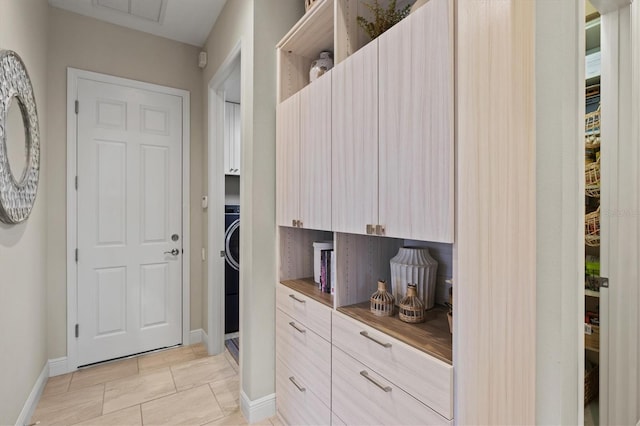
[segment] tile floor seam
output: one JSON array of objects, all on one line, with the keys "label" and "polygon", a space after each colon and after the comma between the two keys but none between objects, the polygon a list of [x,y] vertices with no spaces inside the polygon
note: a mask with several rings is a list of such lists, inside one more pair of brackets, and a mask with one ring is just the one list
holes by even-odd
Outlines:
[{"label": "tile floor seam", "polygon": [[199,425],[200,426],[206,425],[208,423],[219,420],[223,419],[228,416],[225,414],[221,404],[212,388],[211,387],[210,383],[206,383],[206,385],[209,389],[220,410],[221,414],[221,417],[206,422]]}]

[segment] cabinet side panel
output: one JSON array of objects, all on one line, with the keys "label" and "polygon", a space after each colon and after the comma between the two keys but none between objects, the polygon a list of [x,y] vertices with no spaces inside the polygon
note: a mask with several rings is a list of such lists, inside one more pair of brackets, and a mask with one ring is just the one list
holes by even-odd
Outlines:
[{"label": "cabinet side panel", "polygon": [[331,82],[331,73],[329,72],[305,88],[300,93],[300,199],[300,214],[299,218],[303,223],[303,228],[329,230],[331,226]]},{"label": "cabinet side panel", "polygon": [[535,424],[536,283],[535,260],[535,82],[534,71],[535,3],[518,0],[499,1],[457,1],[456,23],[457,111],[457,198],[454,317],[454,360],[456,383],[455,419],[458,424]]},{"label": "cabinet side panel", "polygon": [[300,164],[299,146],[300,130],[299,116],[300,112],[299,105],[299,96],[297,93],[277,106],[276,137],[276,220],[278,225],[287,226],[292,226],[292,221],[298,219],[299,203],[299,176]]},{"label": "cabinet side panel", "polygon": [[377,40],[353,55],[349,60],[335,67],[333,71],[332,94],[332,224],[334,231],[365,234],[367,224],[377,224],[378,196],[378,90]]}]

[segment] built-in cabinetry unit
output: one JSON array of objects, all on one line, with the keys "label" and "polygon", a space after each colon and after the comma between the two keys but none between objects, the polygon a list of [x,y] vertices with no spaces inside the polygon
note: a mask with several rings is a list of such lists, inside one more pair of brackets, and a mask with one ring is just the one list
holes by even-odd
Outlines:
[{"label": "built-in cabinetry unit", "polygon": [[241,123],[240,104],[229,102],[225,102],[224,147],[224,165],[225,175],[240,176],[241,140]]},{"label": "built-in cabinetry unit", "polygon": [[[348,52],[336,52],[336,67],[310,84],[307,77],[311,60],[319,52],[342,44],[335,41],[333,28],[357,30],[347,19],[355,19],[358,2],[321,0],[279,44],[280,100],[277,109],[277,220],[279,227],[280,282],[276,289],[277,354],[276,389],[279,413],[289,424],[374,424],[450,424],[453,417],[452,341],[445,310],[441,306],[429,311],[425,324],[405,324],[396,317],[382,319],[371,314],[368,301],[379,279],[390,280],[389,261],[405,243],[405,239],[448,243],[441,246],[450,260],[453,240],[453,67],[452,10],[450,0],[434,0],[358,51],[352,43]],[[334,294],[320,293],[313,279],[313,241],[334,240],[337,281]],[[354,7],[350,16],[334,16],[347,6]]]}]

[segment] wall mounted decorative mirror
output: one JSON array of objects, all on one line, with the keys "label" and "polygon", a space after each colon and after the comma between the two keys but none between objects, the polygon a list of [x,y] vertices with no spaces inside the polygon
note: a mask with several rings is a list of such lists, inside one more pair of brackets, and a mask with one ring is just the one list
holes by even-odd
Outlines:
[{"label": "wall mounted decorative mirror", "polygon": [[18,54],[8,50],[0,50],[0,221],[10,224],[17,224],[27,219],[33,207],[36,198],[39,178],[40,146],[39,128],[36,104],[32,85],[25,66]]}]

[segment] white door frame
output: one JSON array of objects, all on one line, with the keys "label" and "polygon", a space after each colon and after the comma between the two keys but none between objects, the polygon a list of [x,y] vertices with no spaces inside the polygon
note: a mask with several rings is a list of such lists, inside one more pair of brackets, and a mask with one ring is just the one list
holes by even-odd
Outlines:
[{"label": "white door frame", "polygon": [[[224,108],[225,96],[222,85],[234,70],[235,62],[241,54],[241,42],[239,41],[232,49],[208,84],[208,158],[207,162],[209,203],[207,212],[208,230],[208,236],[207,287],[208,291],[207,310],[207,326],[208,338],[207,345],[209,354],[218,354],[224,351],[224,343],[225,293],[224,278],[225,259],[217,254],[224,249],[224,221],[221,216],[224,210],[225,189],[224,180]],[[244,102],[241,102],[241,123],[243,119]],[[241,159],[244,154],[241,129]],[[240,322],[242,325],[242,309],[240,309]],[[241,98],[244,90],[241,84]],[[242,187],[243,174],[240,178]],[[242,275],[242,266],[239,273]]]},{"label": "white door frame", "polygon": [[77,246],[77,193],[75,187],[75,178],[77,174],[77,116],[75,112],[75,103],[78,91],[78,80],[82,78],[104,83],[114,84],[181,97],[182,101],[182,222],[183,253],[182,258],[182,343],[187,346],[190,342],[190,205],[190,91],[152,84],[139,81],[92,72],[68,67],[67,73],[67,223],[66,257],[67,264],[67,373],[76,370],[78,366],[77,341],[75,337],[75,325],[77,321],[78,310],[77,301],[77,265],[75,259],[75,250]]}]

